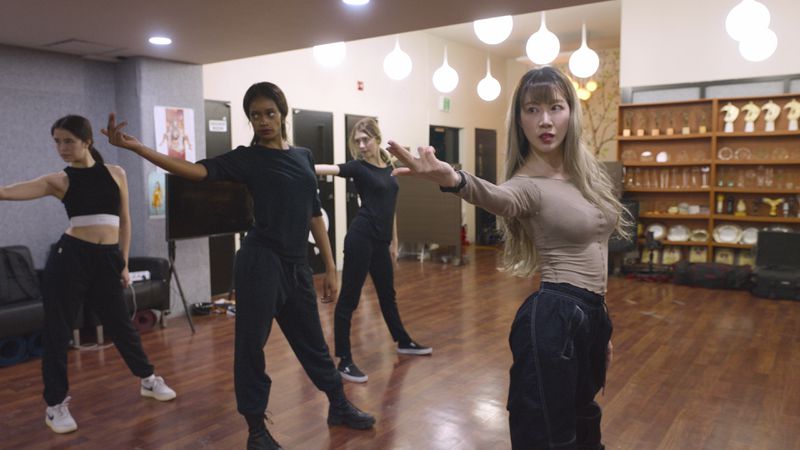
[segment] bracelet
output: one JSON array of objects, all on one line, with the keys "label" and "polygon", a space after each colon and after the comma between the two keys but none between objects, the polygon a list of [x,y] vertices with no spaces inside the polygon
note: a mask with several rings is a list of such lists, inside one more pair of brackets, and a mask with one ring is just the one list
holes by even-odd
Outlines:
[{"label": "bracelet", "polygon": [[459,183],[455,186],[451,187],[447,187],[439,186],[440,192],[452,193],[456,193],[462,190],[466,184],[467,180],[464,174],[461,170],[455,171],[459,175],[460,179]]}]

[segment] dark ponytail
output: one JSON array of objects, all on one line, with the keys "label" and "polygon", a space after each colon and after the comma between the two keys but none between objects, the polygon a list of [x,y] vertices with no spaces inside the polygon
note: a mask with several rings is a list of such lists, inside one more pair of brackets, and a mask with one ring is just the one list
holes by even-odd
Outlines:
[{"label": "dark ponytail", "polygon": [[75,115],[67,115],[55,121],[51,128],[51,136],[56,129],[62,129],[69,132],[79,139],[89,144],[89,151],[95,161],[104,165],[104,159],[94,145],[92,128],[89,120],[81,116]]}]

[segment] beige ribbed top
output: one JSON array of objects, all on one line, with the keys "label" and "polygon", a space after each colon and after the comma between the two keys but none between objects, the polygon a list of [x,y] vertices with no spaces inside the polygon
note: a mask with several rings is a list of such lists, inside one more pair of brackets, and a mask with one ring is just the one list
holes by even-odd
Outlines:
[{"label": "beige ribbed top", "polygon": [[526,232],[531,235],[538,254],[538,267],[544,282],[567,283],[601,294],[605,294],[607,283],[607,255],[608,239],[616,224],[618,217],[606,217],[601,210],[587,201],[576,187],[570,181],[541,177],[516,176],[498,186],[464,172],[467,182],[459,194],[463,199],[499,216],[520,218]]}]

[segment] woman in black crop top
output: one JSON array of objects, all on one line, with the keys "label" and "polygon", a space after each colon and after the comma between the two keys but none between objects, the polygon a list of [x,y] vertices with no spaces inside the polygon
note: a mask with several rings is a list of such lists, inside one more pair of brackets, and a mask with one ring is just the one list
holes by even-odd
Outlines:
[{"label": "woman in black crop top", "polygon": [[393,169],[389,155],[380,149],[381,133],[376,120],[366,117],[355,124],[348,139],[349,149],[354,159],[344,164],[334,165],[315,165],[317,175],[335,175],[353,179],[361,201],[357,216],[350,225],[345,239],[342,287],[335,310],[334,328],[336,356],[340,358],[338,369],[342,377],[349,381],[360,383],[366,382],[368,378],[353,362],[350,344],[350,331],[352,315],[359,303],[362,288],[368,272],[371,276],[377,292],[382,314],[394,341],[398,343],[397,350],[400,354],[427,355],[432,353],[432,349],[414,342],[403,326],[396,303],[393,282],[393,264],[397,256],[397,239],[395,213],[398,185],[391,173]]},{"label": "woman in black crop top", "polygon": [[161,377],[157,377],[142,348],[140,338],[128,314],[122,291],[130,282],[127,265],[131,234],[126,175],[121,166],[105,165],[101,156],[94,147],[91,126],[88,120],[80,116],[68,115],[56,121],[51,130],[59,156],[69,164],[64,170],[32,180],[0,188],[0,200],[29,200],[50,196],[62,200],[70,220],[70,226],[50,253],[45,270],[43,286],[44,313],[42,368],[46,408],[46,424],[56,433],[68,433],[78,428],[68,409],[67,351],[75,318],[82,303],[95,312],[131,371],[141,379],[140,395],[163,401],[175,399],[176,393],[166,385]]},{"label": "woman in black crop top", "polygon": [[321,328],[311,270],[307,261],[307,237],[310,230],[319,247],[326,266],[323,298],[335,296],[337,280],[336,270],[321,212],[311,153],[308,149],[293,147],[286,142],[287,103],[281,88],[271,83],[263,82],[252,85],[244,95],[243,107],[255,134],[249,147],[242,146],[215,158],[193,163],[159,154],[123,131],[124,123],[117,124],[114,115],[110,115],[107,129],[103,130],[113,145],[128,149],[173,174],[193,180],[230,180],[244,183],[253,197],[255,222],[236,257],[235,280],[237,307],[235,334],[234,381],[238,410],[245,418],[249,426],[248,448],[279,448],[263,423],[271,382],[265,371],[264,348],[275,318],[313,383],[328,395],[330,402],[328,421],[330,425],[342,424],[359,430],[373,427],[375,419],[346,401],[341,379],[329,354]]}]

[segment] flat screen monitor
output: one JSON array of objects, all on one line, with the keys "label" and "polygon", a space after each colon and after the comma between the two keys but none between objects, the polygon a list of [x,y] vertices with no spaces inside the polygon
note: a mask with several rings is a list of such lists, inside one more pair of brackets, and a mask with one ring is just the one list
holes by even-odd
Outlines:
[{"label": "flat screen monitor", "polygon": [[253,213],[252,200],[245,184],[223,181],[209,181],[193,182],[167,173],[166,178],[166,240],[175,240],[233,234],[249,230],[253,222]]},{"label": "flat screen monitor", "polygon": [[766,231],[759,231],[758,235],[756,251],[756,266],[761,267],[788,268],[800,269],[800,233],[794,232]]}]

